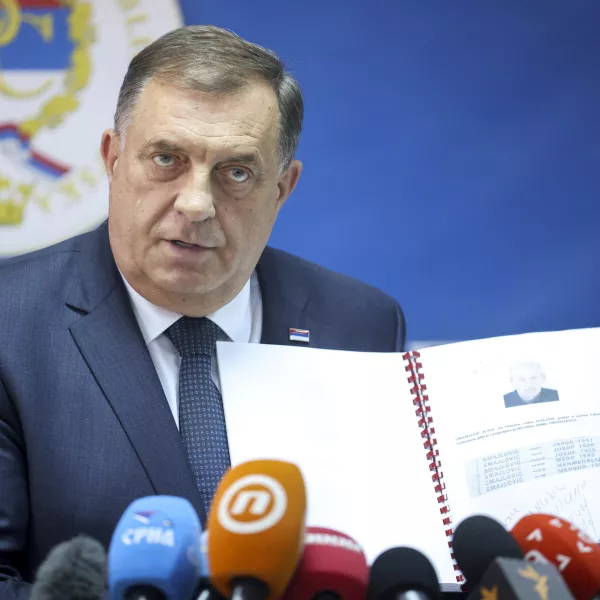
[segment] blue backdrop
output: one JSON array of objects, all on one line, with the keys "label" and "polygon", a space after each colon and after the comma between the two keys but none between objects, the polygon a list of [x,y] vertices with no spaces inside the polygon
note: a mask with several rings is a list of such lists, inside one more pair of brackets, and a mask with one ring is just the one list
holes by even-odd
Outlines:
[{"label": "blue backdrop", "polygon": [[305,127],[299,153],[306,167],[299,186],[282,213],[272,239],[272,244],[376,285],[397,298],[405,310],[410,340],[456,340],[538,330],[600,326],[600,141],[600,2],[596,0],[430,0],[305,0],[301,3],[269,0],[181,0],[185,23],[209,23],[230,28],[243,36],[277,51],[303,84],[306,100]]}]

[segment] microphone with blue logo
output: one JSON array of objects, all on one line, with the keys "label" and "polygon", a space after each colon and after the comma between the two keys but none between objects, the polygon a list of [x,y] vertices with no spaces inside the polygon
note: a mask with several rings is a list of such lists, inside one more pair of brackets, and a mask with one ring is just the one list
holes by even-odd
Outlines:
[{"label": "microphone with blue logo", "polygon": [[201,525],[197,514],[190,502],[182,498],[171,496],[149,496],[134,501],[124,512],[113,534],[108,553],[108,583],[110,600],[192,600],[197,597],[200,582],[207,577],[206,564],[201,551]]}]

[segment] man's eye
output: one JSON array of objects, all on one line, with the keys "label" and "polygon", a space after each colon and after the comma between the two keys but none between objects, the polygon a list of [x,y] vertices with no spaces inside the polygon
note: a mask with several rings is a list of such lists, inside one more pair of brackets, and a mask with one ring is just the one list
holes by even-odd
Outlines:
[{"label": "man's eye", "polygon": [[169,167],[174,165],[176,159],[173,155],[169,154],[160,154],[153,157],[153,161],[160,167]]},{"label": "man's eye", "polygon": [[235,183],[243,183],[249,179],[249,174],[244,170],[240,168],[230,168],[227,172],[228,177]]}]

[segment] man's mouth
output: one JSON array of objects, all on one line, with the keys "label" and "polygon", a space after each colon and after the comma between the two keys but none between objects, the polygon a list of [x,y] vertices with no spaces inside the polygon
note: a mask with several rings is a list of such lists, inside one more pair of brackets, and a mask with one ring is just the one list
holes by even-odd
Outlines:
[{"label": "man's mouth", "polygon": [[172,240],[172,243],[182,248],[193,248],[200,247],[196,245],[178,240]]}]

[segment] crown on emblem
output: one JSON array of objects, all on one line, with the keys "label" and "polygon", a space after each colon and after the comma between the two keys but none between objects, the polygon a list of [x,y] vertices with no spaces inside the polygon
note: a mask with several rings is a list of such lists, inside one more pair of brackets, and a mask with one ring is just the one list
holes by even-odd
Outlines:
[{"label": "crown on emblem", "polygon": [[19,204],[11,200],[7,202],[0,201],[0,225],[17,225],[22,223],[25,204],[23,203]]},{"label": "crown on emblem", "polygon": [[0,177],[0,225],[15,225],[20,224],[23,220],[23,215],[26,204],[30,199],[35,186],[30,184],[25,184],[11,185],[11,181],[6,178]]}]

